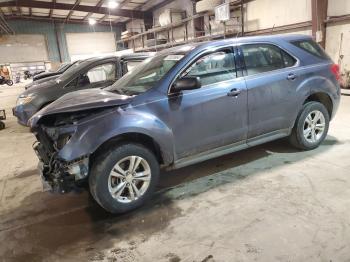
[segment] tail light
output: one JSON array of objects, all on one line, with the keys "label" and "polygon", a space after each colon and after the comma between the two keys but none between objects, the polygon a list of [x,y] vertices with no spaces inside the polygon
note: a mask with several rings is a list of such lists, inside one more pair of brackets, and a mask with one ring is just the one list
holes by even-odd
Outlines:
[{"label": "tail light", "polygon": [[338,64],[332,64],[330,68],[330,70],[335,77],[337,81],[340,81],[341,79],[340,68]]}]

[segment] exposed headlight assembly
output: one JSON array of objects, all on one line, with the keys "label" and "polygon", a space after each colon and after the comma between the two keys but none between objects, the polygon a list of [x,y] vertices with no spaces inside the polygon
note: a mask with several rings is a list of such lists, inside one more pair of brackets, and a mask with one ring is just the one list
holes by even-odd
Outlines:
[{"label": "exposed headlight assembly", "polygon": [[71,127],[62,128],[52,127],[48,127],[44,128],[45,131],[48,136],[49,136],[53,143],[54,147],[56,150],[60,150],[67,144],[74,133],[75,131],[75,127],[73,126],[69,126]]},{"label": "exposed headlight assembly", "polygon": [[35,97],[35,95],[31,94],[27,95],[20,95],[20,96],[17,101],[17,106],[22,105],[24,105],[30,103]]}]

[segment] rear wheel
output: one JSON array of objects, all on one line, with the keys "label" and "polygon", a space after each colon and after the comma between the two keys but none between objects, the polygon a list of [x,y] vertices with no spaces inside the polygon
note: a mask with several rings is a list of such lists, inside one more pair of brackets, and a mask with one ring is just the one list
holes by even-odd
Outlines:
[{"label": "rear wheel", "polygon": [[319,146],[323,141],[327,135],[329,126],[329,115],[327,110],[324,105],[318,102],[309,102],[304,105],[302,110],[297,119],[291,135],[289,139],[292,145],[296,147],[304,150],[308,150],[313,149]]},{"label": "rear wheel", "polygon": [[157,184],[159,176],[159,165],[155,156],[150,150],[141,145],[129,143],[113,147],[101,154],[96,158],[92,167],[89,179],[90,192],[94,198],[103,208],[112,213],[121,213],[129,211],[140,206],[150,198]]}]

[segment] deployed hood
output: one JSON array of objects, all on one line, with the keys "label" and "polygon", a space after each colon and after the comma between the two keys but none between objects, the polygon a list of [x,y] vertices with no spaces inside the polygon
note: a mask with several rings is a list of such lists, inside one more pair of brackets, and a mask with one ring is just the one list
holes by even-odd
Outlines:
[{"label": "deployed hood", "polygon": [[60,113],[67,113],[87,110],[91,109],[123,105],[129,103],[132,97],[130,96],[121,95],[106,91],[99,88],[90,89],[73,92],[67,94],[45,107],[34,115],[29,121],[31,127],[35,126],[38,121],[44,116]]}]

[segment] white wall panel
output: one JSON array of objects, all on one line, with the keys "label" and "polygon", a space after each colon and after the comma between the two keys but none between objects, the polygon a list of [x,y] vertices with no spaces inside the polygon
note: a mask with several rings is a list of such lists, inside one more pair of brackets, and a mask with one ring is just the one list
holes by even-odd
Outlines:
[{"label": "white wall panel", "polygon": [[[350,24],[341,24],[337,25],[327,26],[326,39],[326,51],[337,64],[339,61],[339,55],[344,55],[344,57],[341,64],[342,70],[342,71],[346,70],[350,70],[350,51],[349,47],[350,39]],[[342,48],[340,51],[341,35],[343,32]]]},{"label": "white wall panel", "polygon": [[34,34],[21,34],[17,35],[4,35],[0,37],[0,59],[1,63],[12,63],[25,62],[48,61],[48,52],[47,48],[46,39],[44,35]]},{"label": "white wall panel", "polygon": [[67,33],[66,38],[68,50],[70,57],[78,55],[99,55],[111,53],[116,51],[115,37],[114,33],[106,32],[96,32],[92,33]]},{"label": "white wall panel", "polygon": [[247,3],[246,7],[245,22],[245,31],[252,31],[280,26],[297,23],[308,21],[311,21],[311,0],[258,0]]},{"label": "white wall panel", "polygon": [[327,15],[330,16],[337,16],[350,14],[350,0],[328,0],[328,8]]}]

